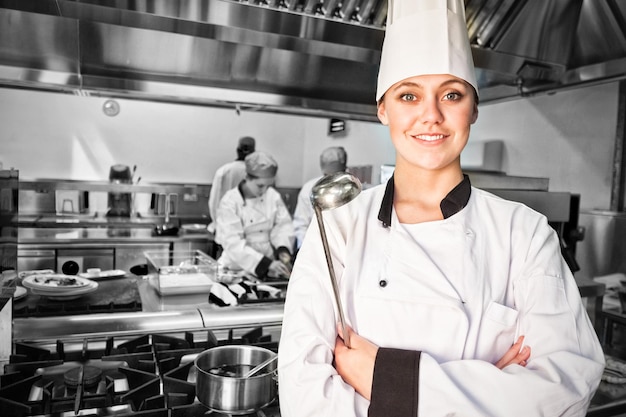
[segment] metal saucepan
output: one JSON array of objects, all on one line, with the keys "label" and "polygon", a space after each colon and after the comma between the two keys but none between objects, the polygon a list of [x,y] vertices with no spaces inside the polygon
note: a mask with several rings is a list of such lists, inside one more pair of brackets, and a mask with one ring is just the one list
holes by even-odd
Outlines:
[{"label": "metal saucepan", "polygon": [[208,349],[198,354],[194,362],[197,369],[196,382],[196,395],[199,401],[210,409],[217,412],[234,415],[251,414],[272,403],[276,398],[278,390],[277,381],[275,377],[276,367],[276,360],[270,363],[261,371],[255,375],[248,377],[243,377],[254,367],[277,355],[270,350],[261,347],[246,345],[227,345]]}]

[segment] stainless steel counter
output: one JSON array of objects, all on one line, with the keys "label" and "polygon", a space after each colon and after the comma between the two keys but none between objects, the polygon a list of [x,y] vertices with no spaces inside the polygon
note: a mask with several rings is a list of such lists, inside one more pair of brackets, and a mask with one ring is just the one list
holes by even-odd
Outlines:
[{"label": "stainless steel counter", "polygon": [[[282,302],[240,305],[232,307],[221,307],[208,303],[208,294],[202,293],[161,296],[156,289],[156,277],[152,275],[142,277],[130,276],[124,279],[136,279],[143,307],[141,312],[87,314],[83,315],[40,318],[18,318],[13,320],[13,341],[38,340],[46,340],[51,341],[62,338],[103,337],[114,335],[126,335],[150,332],[190,331],[205,329],[223,329],[256,326],[274,326],[279,328],[282,322],[284,306]],[[589,297],[592,302],[589,309],[592,314],[600,308],[605,285],[588,280],[578,279],[582,297]]]},{"label": "stainless steel counter", "polygon": [[128,277],[122,279],[136,279],[142,302],[142,312],[86,314],[82,315],[28,318],[17,318],[13,320],[13,342],[36,340],[42,342],[52,342],[59,339],[100,338],[148,333],[152,332],[159,333],[193,331],[208,329],[217,330],[261,326],[279,329],[282,322],[283,306],[281,302],[229,307],[220,307],[208,303],[208,294],[191,294],[160,296],[156,290],[156,276]]}]

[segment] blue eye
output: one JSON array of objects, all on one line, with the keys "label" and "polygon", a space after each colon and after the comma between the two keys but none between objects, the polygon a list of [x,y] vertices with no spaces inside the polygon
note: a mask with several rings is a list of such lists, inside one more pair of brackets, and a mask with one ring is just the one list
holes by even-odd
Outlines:
[{"label": "blue eye", "polygon": [[449,92],[444,95],[444,100],[449,100],[454,101],[458,100],[462,98],[462,96],[460,93],[456,92]]},{"label": "blue eye", "polygon": [[415,95],[410,93],[406,93],[401,95],[401,99],[405,101],[414,101],[416,100],[416,96]]}]

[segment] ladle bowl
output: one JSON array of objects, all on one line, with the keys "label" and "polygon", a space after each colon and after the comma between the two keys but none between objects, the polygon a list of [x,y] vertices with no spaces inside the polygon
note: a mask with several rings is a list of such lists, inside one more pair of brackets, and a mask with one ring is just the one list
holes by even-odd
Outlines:
[{"label": "ladle bowl", "polygon": [[346,329],[346,322],[338,285],[335,274],[321,211],[337,208],[346,204],[356,198],[361,191],[362,186],[359,180],[351,174],[344,172],[339,173],[330,174],[319,180],[313,187],[310,197],[319,227],[322,243],[331,281],[335,302],[343,335],[344,344],[348,347],[350,347],[349,335]]},{"label": "ladle bowl", "polygon": [[337,208],[353,200],[362,190],[362,185],[358,178],[351,174],[346,172],[340,172],[338,173],[330,174],[323,177],[318,181],[314,185],[311,192],[310,199],[313,205],[318,207],[322,210]]}]

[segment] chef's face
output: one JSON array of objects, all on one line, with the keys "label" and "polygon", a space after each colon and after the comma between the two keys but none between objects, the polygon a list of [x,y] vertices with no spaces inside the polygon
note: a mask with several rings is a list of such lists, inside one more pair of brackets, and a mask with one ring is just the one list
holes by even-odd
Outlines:
[{"label": "chef's face", "polygon": [[460,155],[468,140],[471,126],[477,119],[478,111],[473,89],[468,83],[454,76],[445,74],[415,76],[401,81],[389,88],[378,105],[378,117],[383,124],[389,126],[391,138],[396,150],[396,170],[400,165],[427,170],[441,170],[452,167],[460,169]]},{"label": "chef's face", "polygon": [[252,176],[248,176],[246,179],[246,185],[251,195],[255,197],[259,197],[263,195],[269,187],[273,186],[275,181],[275,177],[265,178],[259,178]]}]

